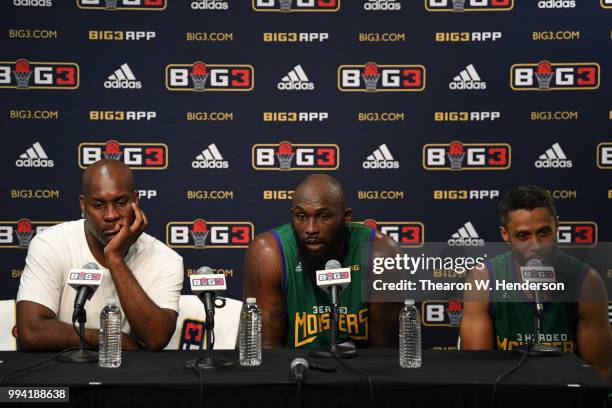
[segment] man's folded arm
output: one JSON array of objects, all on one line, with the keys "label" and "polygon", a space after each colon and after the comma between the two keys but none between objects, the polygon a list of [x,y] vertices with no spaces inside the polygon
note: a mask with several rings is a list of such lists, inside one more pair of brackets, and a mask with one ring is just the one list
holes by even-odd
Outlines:
[{"label": "man's folded arm", "polygon": [[[79,345],[79,337],[71,324],[57,320],[55,313],[45,306],[32,301],[22,300],[17,303],[18,342],[21,351],[59,351],[71,347]],[[99,343],[99,331],[92,329],[86,329],[84,337],[89,344],[94,347],[98,347]],[[129,336],[123,333],[122,342],[123,349],[137,349],[137,343]]]},{"label": "man's folded arm", "polygon": [[[63,285],[62,274],[69,272],[61,270],[63,264],[56,249],[43,235],[34,237],[29,247],[17,297],[17,322],[19,347],[23,351],[52,351],[64,349],[79,344],[79,338],[70,324],[59,321],[56,317],[56,313],[59,308]],[[94,330],[86,330],[85,338],[93,345],[98,345],[98,340]]]},{"label": "man's folded arm", "polygon": [[178,302],[183,280],[183,266],[181,257],[177,257],[177,261],[168,263],[160,266],[160,278],[156,282],[157,287],[150,294],[146,293],[122,259],[113,260],[109,262],[109,269],[123,310],[133,333],[144,345],[147,350],[158,351],[164,348],[170,340],[175,330],[178,313]]}]

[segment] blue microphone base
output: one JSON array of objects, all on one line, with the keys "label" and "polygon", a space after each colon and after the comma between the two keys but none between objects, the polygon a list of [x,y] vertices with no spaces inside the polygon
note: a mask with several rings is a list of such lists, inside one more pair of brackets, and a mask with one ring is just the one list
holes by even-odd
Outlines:
[{"label": "blue microphone base", "polygon": [[314,358],[324,358],[347,359],[354,358],[358,356],[358,351],[354,348],[336,345],[334,346],[319,348],[315,348],[310,350],[309,355]]}]

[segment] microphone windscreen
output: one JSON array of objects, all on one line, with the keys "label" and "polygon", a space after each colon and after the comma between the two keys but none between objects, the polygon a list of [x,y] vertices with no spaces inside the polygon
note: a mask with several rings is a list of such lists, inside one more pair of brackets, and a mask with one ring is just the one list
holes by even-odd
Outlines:
[{"label": "microphone windscreen", "polygon": [[298,365],[303,365],[305,370],[309,369],[308,368],[308,362],[306,359],[302,358],[296,358],[292,360],[291,365],[291,370],[292,370]]},{"label": "microphone windscreen", "polygon": [[542,267],[543,265],[542,261],[538,258],[533,258],[528,261],[526,266],[529,267]]},{"label": "microphone windscreen", "polygon": [[333,269],[338,269],[342,268],[342,266],[340,262],[337,260],[333,259],[326,262],[325,267],[326,270]]},{"label": "microphone windscreen", "polygon": [[202,266],[196,271],[196,275],[214,274],[213,270],[210,267],[206,266]]}]

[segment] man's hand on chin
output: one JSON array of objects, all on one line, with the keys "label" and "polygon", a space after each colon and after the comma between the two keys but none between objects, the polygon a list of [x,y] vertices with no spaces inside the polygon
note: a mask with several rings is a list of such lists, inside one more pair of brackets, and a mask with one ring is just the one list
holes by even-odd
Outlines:
[{"label": "man's hand on chin", "polygon": [[148,225],[148,220],[145,214],[138,206],[137,202],[132,202],[131,205],[135,215],[134,222],[129,226],[127,219],[121,219],[115,226],[115,230],[117,233],[106,245],[104,249],[104,256],[108,263],[115,261],[122,260],[129,248],[138,238],[147,227]]}]

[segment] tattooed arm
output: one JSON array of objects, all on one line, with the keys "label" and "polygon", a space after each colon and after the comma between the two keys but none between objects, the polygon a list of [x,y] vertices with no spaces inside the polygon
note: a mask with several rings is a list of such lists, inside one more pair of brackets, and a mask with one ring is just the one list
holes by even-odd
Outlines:
[{"label": "tattooed arm", "polygon": [[266,232],[257,236],[250,245],[246,253],[244,269],[244,297],[256,297],[258,306],[262,309],[263,325],[263,345],[267,348],[283,347],[286,330],[286,309],[283,303],[282,284],[282,261],[278,246],[273,236]]}]

